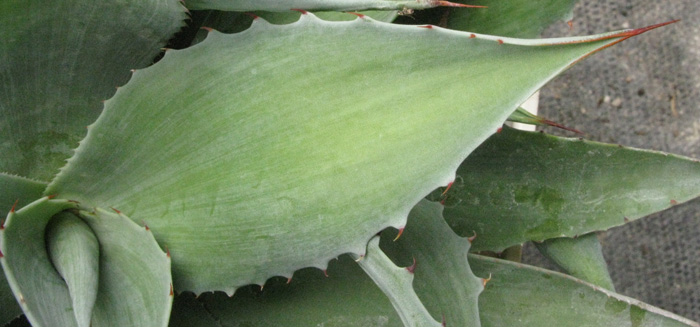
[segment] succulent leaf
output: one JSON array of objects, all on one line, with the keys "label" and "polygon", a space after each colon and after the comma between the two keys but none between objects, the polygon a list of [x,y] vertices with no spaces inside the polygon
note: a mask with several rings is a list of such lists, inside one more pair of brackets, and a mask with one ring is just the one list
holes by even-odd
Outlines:
[{"label": "succulent leaf", "polygon": [[0,29],[4,35],[0,40],[0,100],[0,152],[5,154],[0,162],[0,171],[11,173],[39,180],[51,180],[86,133],[85,127],[97,118],[102,108],[101,101],[111,96],[116,87],[126,82],[130,75],[130,69],[140,68],[150,64],[167,40],[184,24],[185,10],[177,0],[96,1],[92,0],[68,1],[48,1],[3,0],[0,4]]},{"label": "succulent leaf", "polygon": [[412,264],[415,277],[413,285],[421,300],[436,319],[442,317],[447,326],[479,326],[478,296],[483,289],[483,281],[472,273],[466,258],[471,243],[467,238],[457,237],[442,217],[443,205],[423,200],[414,207],[409,216],[408,223],[400,236],[388,230],[382,233],[382,249],[396,262],[401,266]]},{"label": "succulent leaf", "polygon": [[603,256],[601,244],[596,233],[590,233],[585,235],[574,238],[556,238],[534,243],[538,250],[544,255],[555,263],[569,274],[580,279],[601,287],[611,291],[616,291],[609,273],[605,259]]},{"label": "succulent leaf", "polygon": [[197,10],[208,9],[227,11],[269,11],[273,12],[286,11],[297,9],[325,11],[353,11],[373,9],[380,10],[426,9],[438,6],[452,6],[465,7],[463,5],[447,1],[431,0],[281,0],[188,0],[186,4],[188,8]]},{"label": "succulent leaf", "polygon": [[48,183],[46,183],[6,173],[0,173],[0,215],[1,219],[4,219],[12,208],[18,209],[42,197],[42,194]]},{"label": "succulent leaf", "polygon": [[573,19],[573,7],[577,0],[540,0],[536,1],[526,0],[490,1],[480,0],[460,0],[457,2],[473,5],[484,5],[488,7],[477,10],[452,10],[447,20],[447,27],[452,29],[512,37],[523,38],[538,38],[545,28],[559,21],[567,22]]},{"label": "succulent leaf", "polygon": [[89,211],[81,210],[80,215],[95,233],[100,243],[101,252],[98,295],[93,314],[91,326],[167,326],[174,295],[172,285],[169,256],[158,245],[148,227],[140,227],[122,214],[112,210],[97,209]]},{"label": "succulent leaf", "polygon": [[64,211],[53,216],[46,228],[46,244],[51,262],[65,282],[70,294],[72,302],[72,311],[79,327],[89,327],[98,290],[100,245],[94,233],[86,223],[72,213]]},{"label": "succulent leaf", "polygon": [[[368,239],[387,226],[401,227],[413,205],[435,188],[451,181],[460,162],[503,123],[513,110],[544,83],[582,57],[648,29],[632,30],[579,38],[544,40],[518,40],[429,28],[381,23],[366,17],[349,22],[326,22],[308,14],[292,25],[273,25],[257,18],[250,29],[232,36],[214,32],[203,42],[185,50],[171,51],[156,65],[135,73],[131,81],[106,102],[106,107],[67,166],[49,186],[47,193],[101,207],[117,207],[133,220],[148,222],[160,243],[173,251],[173,274],[177,290],[224,290],[231,294],[236,287],[252,283],[261,284],[274,275],[290,276],[295,270],[310,266],[324,268],[330,259],[347,252],[363,253]],[[401,80],[398,88],[388,80]]]},{"label": "succulent leaf", "polygon": [[[495,134],[468,157],[458,170],[458,177],[443,200],[446,207],[443,214],[451,227],[462,236],[478,235],[471,248],[476,251],[490,250],[495,252],[529,240],[538,241],[558,237],[572,237],[617,226],[700,196],[700,161],[654,151],[642,150],[613,145],[516,130],[504,127],[501,133]],[[438,199],[442,190],[437,190],[430,198]]]},{"label": "succulent leaf", "polygon": [[14,295],[28,319],[34,327],[47,326],[78,326],[71,305],[72,301],[67,286],[52,264],[46,250],[45,235],[46,227],[52,216],[66,209],[75,208],[77,204],[64,200],[51,200],[47,197],[43,197],[16,211],[11,211],[8,215],[2,234],[2,240],[0,244],[1,262],[6,276]]},{"label": "succulent leaf", "polygon": [[476,274],[483,277],[491,277],[479,299],[482,325],[486,327],[521,326],[604,327],[630,326],[647,327],[670,326],[696,327],[700,325],[669,312],[612,292],[567,275],[517,263],[477,255],[469,253],[469,263]]},{"label": "succulent leaf", "polygon": [[[191,293],[180,294],[178,319],[188,319],[189,326],[197,327],[222,326],[348,326],[403,326],[391,303],[350,257],[345,255],[330,263],[327,275],[316,269],[304,269],[296,272],[291,282],[280,278],[273,279],[261,290],[259,286],[242,287],[230,298],[222,292],[206,293],[195,299]],[[497,327],[506,326],[656,326],[669,327],[673,326],[698,327],[698,324],[668,312],[611,292],[567,275],[508,261],[469,254],[469,264],[480,277],[491,277],[479,298],[481,325]],[[454,273],[454,263],[459,256],[466,262],[465,248],[445,246],[460,239],[453,234],[444,241],[445,223],[431,214],[422,219],[413,219],[419,211],[436,212],[423,201],[412,212],[409,223],[401,238],[426,231],[428,243],[423,243],[415,248],[430,249],[427,253],[418,252],[406,253],[400,245],[388,249],[393,261],[404,261],[412,255],[421,256],[436,254],[435,262],[440,262],[443,269]],[[442,302],[456,312],[463,310],[463,302],[454,296],[454,290],[463,286],[458,278],[443,279],[443,275],[419,274],[420,267],[428,264],[417,259],[414,287],[426,306],[430,306],[428,292],[433,292],[434,297],[443,296]],[[445,286],[429,290],[418,285],[424,284],[446,282]],[[446,313],[445,326],[473,326],[478,324],[461,324],[449,319]],[[426,283],[420,279],[430,279],[432,283]],[[440,310],[431,312],[434,317]]]},{"label": "succulent leaf", "polygon": [[[172,281],[170,275],[170,260],[157,244],[151,233],[122,215],[98,209],[90,212],[80,211],[78,216],[87,223],[99,242],[99,285],[89,282],[91,267],[85,270],[70,268],[69,264],[76,264],[75,260],[63,260],[79,251],[74,232],[71,240],[61,240],[66,230],[65,222],[51,223],[48,246],[51,252],[49,257],[44,236],[52,218],[61,219],[66,209],[72,209],[70,215],[77,213],[78,203],[65,200],[54,200],[44,197],[15,212],[10,212],[4,229],[0,249],[3,255],[0,260],[12,290],[22,309],[33,326],[81,326],[88,316],[90,326],[167,326],[172,300]],[[77,299],[78,295],[89,297],[92,292],[97,293],[92,312],[88,312],[90,307],[88,299]],[[82,277],[84,284],[71,282]]]},{"label": "succulent leaf", "polygon": [[355,255],[354,258],[365,272],[377,285],[382,290],[394,307],[405,326],[410,327],[426,326],[441,327],[441,323],[433,319],[430,314],[416,294],[413,288],[413,269],[416,266],[409,266],[404,268],[398,267],[393,263],[379,247],[380,236],[371,239],[368,244],[366,255],[362,257]]}]

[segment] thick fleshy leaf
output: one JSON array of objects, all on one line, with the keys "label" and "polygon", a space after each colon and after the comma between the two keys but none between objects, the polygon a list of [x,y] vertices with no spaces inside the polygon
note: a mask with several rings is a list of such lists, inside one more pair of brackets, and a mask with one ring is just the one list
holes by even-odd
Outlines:
[{"label": "thick fleshy leaf", "polygon": [[[289,24],[298,21],[303,12],[298,11],[272,12],[259,12],[249,13],[216,11],[215,10],[200,12],[193,12],[193,18],[203,15],[201,26],[214,29],[224,33],[238,33],[250,27],[256,16],[274,24]],[[387,22],[391,22],[398,16],[397,11],[364,11],[352,14],[343,12],[314,12],[313,14],[324,20],[331,21],[350,21],[356,19],[358,14],[367,16],[378,21]],[[206,30],[202,29],[195,37],[193,44],[199,43],[205,39],[208,33]]]},{"label": "thick fleshy leaf", "polygon": [[[224,292],[206,293],[199,296],[196,303],[189,300],[175,300],[181,304],[180,309],[193,314],[201,313],[199,305],[203,304],[207,312],[222,326],[283,327],[325,326],[330,327],[405,327],[388,299],[350,256],[343,255],[329,263],[326,273],[314,268],[308,268],[297,271],[289,282],[283,278],[274,278],[268,281],[263,289],[258,286],[249,286],[238,289],[233,296],[229,298]],[[194,324],[193,316],[184,317],[194,327],[208,327],[219,326],[208,323],[211,319],[205,316],[200,319],[201,323]],[[171,324],[176,327],[178,318],[174,313]],[[192,293],[183,293],[179,297],[193,297]]]},{"label": "thick fleshy leaf", "polygon": [[[262,290],[257,286],[240,288],[232,298],[223,293],[205,293],[197,299],[190,293],[181,294],[179,310],[181,319],[187,319],[188,325],[178,325],[173,321],[173,326],[210,327],[229,326],[273,327],[302,326],[330,326],[335,327],[358,326],[403,327],[390,302],[352,259],[345,255],[330,263],[326,278],[321,270],[305,269],[296,272],[291,282],[278,278],[271,280]],[[478,299],[482,326],[494,327],[511,326],[575,326],[616,327],[620,326],[659,327],[687,326],[695,327],[699,325],[671,313],[605,290],[563,274],[502,260],[488,258],[469,254],[469,261],[475,272],[484,277],[492,277]],[[452,324],[447,319],[446,326],[464,326]],[[452,301],[455,307],[459,307],[459,301]]]},{"label": "thick fleshy leaf", "polygon": [[482,280],[473,274],[468,264],[466,255],[470,247],[470,240],[458,237],[445,222],[442,216],[443,205],[423,200],[414,207],[409,216],[408,223],[401,235],[388,231],[382,232],[382,249],[401,266],[411,265],[415,276],[414,287],[421,300],[436,319],[442,318],[448,326],[479,326],[478,296],[483,289]]},{"label": "thick fleshy leaf", "polygon": [[[150,232],[123,216],[98,209],[94,212],[80,211],[80,215],[94,232],[100,244],[99,281],[96,300],[91,316],[91,326],[130,326],[142,324],[146,326],[166,326],[169,315],[172,299],[172,290],[169,266],[171,262],[158,246]],[[55,268],[47,252],[45,238],[47,227],[53,216],[67,209],[77,209],[77,203],[64,200],[49,200],[46,196],[15,212],[9,212],[0,246],[3,256],[1,261],[6,275],[15,296],[33,326],[78,326],[76,316],[88,315],[83,308],[76,308],[71,305],[71,292],[77,295],[90,293],[70,290]],[[75,269],[59,269],[63,274],[75,273]],[[51,254],[54,259],[60,260],[55,252]],[[77,276],[65,276],[70,279]],[[65,267],[65,263],[57,266]]]},{"label": "thick fleshy leaf", "polygon": [[99,241],[101,250],[98,294],[92,318],[91,326],[167,326],[173,298],[173,291],[169,256],[161,250],[149,229],[139,226],[123,215],[110,210],[95,209],[94,211],[80,211],[81,216],[93,230]]},{"label": "thick fleshy leaf", "polygon": [[368,244],[366,255],[362,257],[355,255],[354,258],[365,272],[385,294],[392,304],[404,325],[408,327],[427,326],[438,327],[443,325],[432,318],[430,314],[416,294],[413,288],[413,267],[409,266],[405,268],[397,267],[391,260],[379,247],[379,236],[371,239]]},{"label": "thick fleshy leaf", "polygon": [[30,203],[42,197],[42,194],[48,183],[45,183],[22,177],[5,173],[0,173],[0,219],[4,219],[7,215],[12,207],[21,208]]},{"label": "thick fleshy leaf", "polygon": [[633,30],[581,38],[546,40],[507,39],[438,29],[380,23],[366,17],[350,22],[326,22],[308,14],[292,25],[272,25],[258,18],[246,32],[229,35],[213,32],[205,41],[185,50],[168,52],[158,64],[134,74],[131,81],[112,98],[69,163],[49,187],[47,193],[97,206],[118,208],[134,220],[149,223],[160,243],[173,251],[173,276],[178,290],[224,290],[231,293],[236,287],[251,283],[260,284],[273,275],[291,276],[293,271],[308,266],[324,268],[329,260],[343,253],[362,253],[370,237],[387,226],[402,227],[412,206],[432,190],[452,180],[457,167],[470,151],[492,134],[516,107],[549,79],[592,51],[648,30]]},{"label": "thick fleshy leaf", "polygon": [[671,313],[630,298],[605,290],[567,275],[517,263],[470,254],[469,259],[470,264],[475,273],[483,277],[492,276],[479,300],[482,323],[485,327],[518,326],[605,327],[631,326],[642,327],[700,326],[699,324]]},{"label": "thick fleshy leaf", "polygon": [[91,228],[82,220],[72,213],[64,211],[54,216],[49,223],[46,229],[46,246],[52,263],[67,285],[72,301],[72,311],[79,327],[89,327],[98,290],[100,245]]},{"label": "thick fleshy leaf", "polygon": [[534,243],[540,252],[555,263],[569,274],[580,279],[609,290],[614,291],[614,286],[607,267],[607,264],[603,256],[601,244],[596,233],[591,233],[575,238],[556,238]]},{"label": "thick fleshy leaf", "polygon": [[65,200],[54,200],[44,197],[33,202],[19,210],[10,212],[2,230],[2,240],[0,244],[1,262],[8,281],[16,298],[28,319],[34,327],[45,326],[78,326],[73,313],[69,291],[65,283],[52,264],[46,251],[45,234],[46,226],[53,215],[70,208],[75,208],[76,204]]},{"label": "thick fleshy leaf", "polygon": [[577,0],[509,0],[505,1],[475,0],[461,0],[457,2],[473,5],[483,5],[488,7],[477,10],[455,10],[451,12],[447,21],[447,27],[452,29],[512,37],[527,38],[538,38],[545,28],[559,21],[564,22],[570,21],[573,16],[573,7]]},{"label": "thick fleshy leaf", "polygon": [[182,26],[185,15],[183,6],[176,0],[97,1],[93,0],[67,1],[48,1],[5,0],[0,2],[0,29],[4,35],[0,38],[0,130],[1,171],[46,181],[51,180],[86,133],[85,127],[97,118],[102,108],[101,101],[111,96],[116,87],[126,82],[130,75],[130,69],[143,67],[150,64],[166,41]]},{"label": "thick fleshy leaf", "polygon": [[431,0],[188,0],[186,4],[188,8],[200,10],[205,9],[210,9],[228,11],[269,11],[273,12],[286,11],[297,9],[327,11],[353,11],[373,9],[384,10],[423,9],[439,6],[465,6],[447,1]]},{"label": "thick fleshy leaf", "polygon": [[459,168],[456,181],[447,193],[444,215],[451,227],[460,235],[472,235],[475,231],[478,236],[472,245],[475,251],[487,250],[500,251],[507,247],[530,240],[539,241],[562,236],[571,237],[614,227],[700,196],[700,161],[659,152],[635,149],[614,145],[553,136],[504,128],[502,132],[494,135],[470,155]]}]

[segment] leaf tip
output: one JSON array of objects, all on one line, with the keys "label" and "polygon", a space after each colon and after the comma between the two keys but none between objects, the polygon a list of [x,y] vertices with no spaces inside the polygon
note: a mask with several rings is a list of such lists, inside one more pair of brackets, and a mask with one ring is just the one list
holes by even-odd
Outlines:
[{"label": "leaf tip", "polygon": [[[11,208],[10,213],[14,213],[16,209],[16,207],[19,201],[19,199],[16,199],[16,200]],[[3,224],[3,229],[4,227],[4,222]]]},{"label": "leaf tip", "polygon": [[364,19],[366,16],[363,14],[356,12],[346,12],[346,13],[357,16],[358,17],[361,19]]},{"label": "leaf tip", "polygon": [[300,14],[304,15],[307,15],[308,13],[308,11],[302,9],[298,9],[294,8],[290,10],[295,11],[302,13]]}]

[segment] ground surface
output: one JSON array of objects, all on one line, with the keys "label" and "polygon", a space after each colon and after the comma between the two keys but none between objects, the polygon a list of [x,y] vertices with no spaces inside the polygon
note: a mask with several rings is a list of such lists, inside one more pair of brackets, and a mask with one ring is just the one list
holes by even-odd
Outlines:
[{"label": "ground surface", "polygon": [[[573,30],[569,32],[565,24],[554,26],[547,31],[548,35],[582,35],[626,28],[640,27],[675,19],[683,19],[678,23],[634,38],[587,59],[570,70],[542,90],[540,104],[541,115],[587,133],[589,139],[663,151],[700,158],[700,4],[695,0],[658,1],[654,0],[597,0],[580,2],[575,11]],[[660,307],[700,322],[700,199],[694,201],[611,230],[601,235],[605,254],[618,292]],[[542,262],[533,246],[526,246],[524,261],[529,262]],[[544,130],[553,134],[570,135],[549,129]]]}]

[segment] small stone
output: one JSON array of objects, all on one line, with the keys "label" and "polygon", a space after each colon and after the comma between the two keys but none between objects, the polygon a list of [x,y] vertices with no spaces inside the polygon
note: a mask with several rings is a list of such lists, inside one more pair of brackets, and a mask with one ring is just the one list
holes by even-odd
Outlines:
[{"label": "small stone", "polygon": [[620,98],[616,98],[611,102],[612,106],[616,107],[620,107],[622,104],[623,100]]}]

